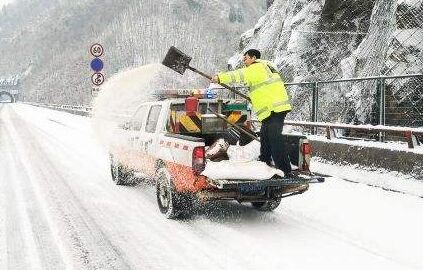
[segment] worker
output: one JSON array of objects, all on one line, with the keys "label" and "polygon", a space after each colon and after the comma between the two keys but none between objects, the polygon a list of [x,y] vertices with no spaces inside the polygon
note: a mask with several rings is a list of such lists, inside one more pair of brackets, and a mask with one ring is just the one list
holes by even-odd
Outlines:
[{"label": "worker", "polygon": [[212,82],[228,84],[235,83],[244,83],[249,89],[249,96],[251,100],[252,106],[259,120],[262,123],[260,131],[260,155],[259,160],[271,166],[272,157],[277,168],[284,172],[285,177],[292,177],[291,165],[287,151],[286,143],[282,134],[285,117],[292,109],[287,91],[280,75],[271,62],[260,59],[261,55],[260,51],[254,49],[250,49],[243,55],[243,60],[246,67],[223,73],[219,73],[212,77]]}]

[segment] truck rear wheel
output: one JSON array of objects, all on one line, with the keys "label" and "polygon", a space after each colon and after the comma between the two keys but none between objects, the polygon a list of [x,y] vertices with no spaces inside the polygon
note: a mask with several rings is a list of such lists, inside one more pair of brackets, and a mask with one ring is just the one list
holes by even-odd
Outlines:
[{"label": "truck rear wheel", "polygon": [[178,217],[180,213],[180,209],[178,207],[178,194],[175,189],[171,181],[171,177],[169,173],[166,168],[162,167],[157,170],[156,175],[156,188],[157,200],[160,212],[164,214],[169,219],[173,219]]},{"label": "truck rear wheel", "polygon": [[262,202],[253,202],[251,203],[254,208],[260,211],[272,211],[277,208],[280,204],[281,202],[281,198],[277,198],[269,200]]}]

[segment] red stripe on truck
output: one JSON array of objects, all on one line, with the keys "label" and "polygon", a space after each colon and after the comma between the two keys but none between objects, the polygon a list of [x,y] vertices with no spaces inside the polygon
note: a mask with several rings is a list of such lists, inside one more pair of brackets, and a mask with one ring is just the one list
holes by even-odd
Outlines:
[{"label": "red stripe on truck", "polygon": [[197,192],[206,188],[210,187],[206,181],[206,177],[201,175],[198,176],[194,175],[192,168],[188,166],[183,165],[168,161],[165,161],[168,170],[172,177],[175,188],[178,192]]}]

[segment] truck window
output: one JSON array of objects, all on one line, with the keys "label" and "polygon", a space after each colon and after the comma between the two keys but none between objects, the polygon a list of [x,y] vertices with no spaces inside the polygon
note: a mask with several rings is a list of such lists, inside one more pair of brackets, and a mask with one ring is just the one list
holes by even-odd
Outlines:
[{"label": "truck window", "polygon": [[148,107],[147,106],[143,106],[139,108],[133,117],[132,122],[133,128],[136,132],[137,131],[141,130],[143,122],[144,119],[147,112]]},{"label": "truck window", "polygon": [[154,133],[156,129],[158,121],[158,119],[160,115],[161,107],[163,106],[159,105],[155,105],[151,107],[151,108],[147,119],[145,131],[147,132]]}]

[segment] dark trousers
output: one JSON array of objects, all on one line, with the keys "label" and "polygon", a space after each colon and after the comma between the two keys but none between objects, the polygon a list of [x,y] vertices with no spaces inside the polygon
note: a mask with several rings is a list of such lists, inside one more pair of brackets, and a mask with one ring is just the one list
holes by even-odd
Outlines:
[{"label": "dark trousers", "polygon": [[263,120],[262,123],[260,133],[261,148],[260,149],[260,160],[270,165],[272,157],[277,168],[283,171],[285,175],[291,172],[291,166],[287,150],[286,143],[282,134],[285,117],[288,112],[280,112],[278,113],[272,112],[271,116]]}]

